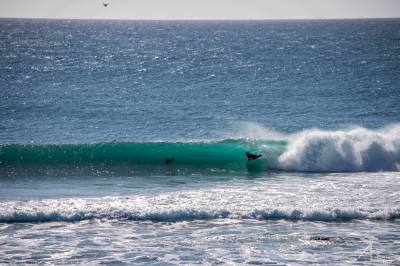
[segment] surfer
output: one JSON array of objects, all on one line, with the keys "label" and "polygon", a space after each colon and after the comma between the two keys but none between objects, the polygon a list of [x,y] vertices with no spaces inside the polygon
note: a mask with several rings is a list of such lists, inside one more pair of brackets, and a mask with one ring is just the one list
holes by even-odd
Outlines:
[{"label": "surfer", "polygon": [[176,157],[170,157],[172,158],[168,158],[165,160],[165,164],[170,165],[174,162],[175,158]]},{"label": "surfer", "polygon": [[258,158],[262,156],[261,154],[256,155],[258,154],[252,154],[248,152],[246,152],[246,155],[248,159],[248,161],[257,159]]}]

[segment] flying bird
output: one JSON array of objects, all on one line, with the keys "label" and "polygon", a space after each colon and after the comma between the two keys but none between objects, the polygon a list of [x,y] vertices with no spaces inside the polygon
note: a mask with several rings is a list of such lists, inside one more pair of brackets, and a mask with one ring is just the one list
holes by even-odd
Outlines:
[{"label": "flying bird", "polygon": [[108,7],[109,3],[107,3],[103,2],[103,6],[106,7]]}]

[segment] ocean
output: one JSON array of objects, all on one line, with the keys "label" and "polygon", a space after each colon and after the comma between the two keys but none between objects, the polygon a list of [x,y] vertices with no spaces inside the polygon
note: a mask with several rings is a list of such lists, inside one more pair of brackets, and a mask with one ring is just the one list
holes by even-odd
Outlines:
[{"label": "ocean", "polygon": [[[311,264],[352,265],[399,264],[400,255],[400,19],[350,20],[236,21],[112,21],[0,19],[0,264],[40,264],[59,265],[82,264],[148,265],[205,264],[307,265]],[[247,160],[246,152],[262,156],[255,160]]]}]

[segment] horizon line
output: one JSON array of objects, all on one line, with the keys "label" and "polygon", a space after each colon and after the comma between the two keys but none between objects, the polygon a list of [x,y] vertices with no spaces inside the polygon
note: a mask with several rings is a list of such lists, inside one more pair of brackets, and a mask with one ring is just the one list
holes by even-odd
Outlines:
[{"label": "horizon line", "polygon": [[268,18],[256,18],[252,19],[246,18],[242,19],[238,18],[232,19],[221,18],[211,19],[186,19],[178,18],[170,19],[166,18],[154,19],[146,19],[142,18],[134,19],[120,18],[122,19],[116,18],[57,18],[35,17],[0,17],[0,20],[10,19],[43,20],[73,20],[77,21],[81,20],[90,21],[157,21],[161,22],[176,21],[188,22],[195,21],[207,21],[211,22],[216,21],[232,21],[232,22],[236,21],[240,22],[241,21],[318,21],[337,20],[335,21],[344,20],[379,20],[396,19],[400,19],[400,17],[372,17],[332,18]]}]

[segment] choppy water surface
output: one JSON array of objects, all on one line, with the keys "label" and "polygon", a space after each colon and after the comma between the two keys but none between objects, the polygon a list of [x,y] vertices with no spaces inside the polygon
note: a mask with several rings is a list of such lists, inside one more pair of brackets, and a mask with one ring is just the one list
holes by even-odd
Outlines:
[{"label": "choppy water surface", "polygon": [[[222,263],[245,264],[396,264],[400,259],[400,174],[400,41],[400,20],[225,22],[54,21],[2,19],[0,27],[0,263],[85,264],[89,263],[180,264],[213,264]],[[247,161],[246,151],[263,155],[255,161]]]}]

